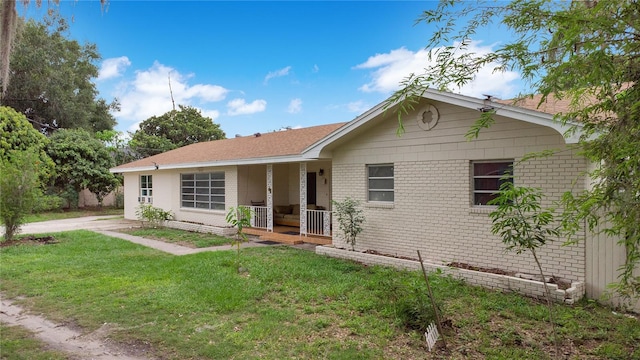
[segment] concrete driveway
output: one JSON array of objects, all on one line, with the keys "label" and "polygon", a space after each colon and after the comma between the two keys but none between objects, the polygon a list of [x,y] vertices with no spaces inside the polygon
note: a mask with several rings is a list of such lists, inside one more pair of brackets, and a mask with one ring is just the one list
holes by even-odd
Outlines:
[{"label": "concrete driveway", "polygon": [[[105,230],[112,230],[140,226],[140,221],[126,220],[120,216],[114,215],[105,215],[103,216],[94,216],[39,222],[26,224],[21,227],[20,234],[36,234],[67,231],[83,229],[96,231]],[[4,228],[2,228],[2,233],[4,232]]]},{"label": "concrete driveway", "polygon": [[[130,220],[126,220],[116,215],[107,215],[105,216],[94,216],[39,222],[26,224],[21,227],[20,234],[36,234],[60,232],[83,229],[93,231],[105,235],[118,238],[152,248],[175,255],[186,255],[209,251],[217,251],[232,250],[236,248],[231,245],[226,245],[202,248],[191,248],[171,243],[149,239],[141,237],[117,232],[112,230],[134,227],[138,227],[141,225],[140,221]],[[250,241],[241,244],[241,248],[250,247],[259,247],[273,245],[260,242],[261,241]],[[307,250],[312,250],[316,247],[300,246],[292,246],[294,247]],[[4,233],[4,228],[0,228],[0,233]]]}]

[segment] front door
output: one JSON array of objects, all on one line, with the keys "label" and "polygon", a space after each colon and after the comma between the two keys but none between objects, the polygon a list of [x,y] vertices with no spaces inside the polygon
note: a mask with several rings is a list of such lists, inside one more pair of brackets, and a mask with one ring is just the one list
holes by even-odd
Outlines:
[{"label": "front door", "polygon": [[307,192],[306,196],[307,200],[307,204],[316,204],[316,172],[308,172],[307,175]]}]

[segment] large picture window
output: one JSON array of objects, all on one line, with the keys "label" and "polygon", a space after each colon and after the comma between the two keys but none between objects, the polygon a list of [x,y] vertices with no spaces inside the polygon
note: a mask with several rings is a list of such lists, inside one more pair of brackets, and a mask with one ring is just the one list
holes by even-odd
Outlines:
[{"label": "large picture window", "polygon": [[224,172],[214,172],[211,173],[181,174],[181,206],[185,208],[190,208],[214,210],[225,210],[225,176]]},{"label": "large picture window", "polygon": [[142,197],[152,197],[153,195],[152,182],[152,175],[141,175],[140,178],[140,189],[139,196]]},{"label": "large picture window", "polygon": [[488,202],[497,197],[499,189],[503,182],[508,181],[513,182],[513,178],[511,175],[506,179],[502,177],[506,174],[512,174],[513,161],[509,160],[507,161],[479,162],[472,162],[473,202],[474,205],[487,205]]},{"label": "large picture window", "polygon": [[394,168],[393,164],[381,164],[379,165],[367,165],[368,181],[368,201],[394,202]]}]

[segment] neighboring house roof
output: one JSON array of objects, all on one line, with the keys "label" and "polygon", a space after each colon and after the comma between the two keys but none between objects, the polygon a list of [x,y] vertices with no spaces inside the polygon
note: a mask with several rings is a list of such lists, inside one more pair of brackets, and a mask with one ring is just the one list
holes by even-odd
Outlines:
[{"label": "neighboring house roof", "polygon": [[170,169],[247,164],[252,164],[297,161],[304,161],[300,154],[307,148],[346,123],[331,124],[298,129],[294,129],[212,141],[196,143],[112,168],[111,172],[117,173],[154,170],[156,166],[160,169]]}]

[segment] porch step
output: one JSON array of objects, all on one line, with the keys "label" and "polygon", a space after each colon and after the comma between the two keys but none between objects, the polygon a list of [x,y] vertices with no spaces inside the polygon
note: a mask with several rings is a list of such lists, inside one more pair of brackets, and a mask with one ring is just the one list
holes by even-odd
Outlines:
[{"label": "porch step", "polygon": [[305,243],[300,235],[295,235],[283,234],[272,232],[266,232],[262,230],[250,228],[243,230],[248,234],[252,235],[259,236],[259,240],[275,241],[280,243],[293,245]]},{"label": "porch step", "polygon": [[308,236],[306,237],[302,237],[304,243],[309,243],[319,245],[328,245],[332,244],[332,242],[331,238],[323,237],[312,236]]}]

